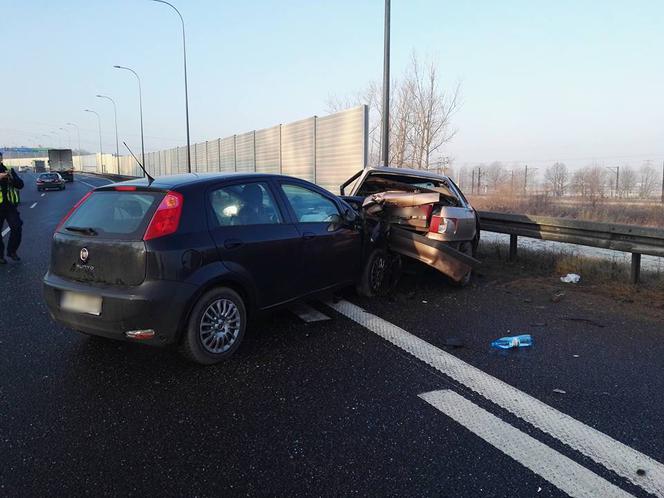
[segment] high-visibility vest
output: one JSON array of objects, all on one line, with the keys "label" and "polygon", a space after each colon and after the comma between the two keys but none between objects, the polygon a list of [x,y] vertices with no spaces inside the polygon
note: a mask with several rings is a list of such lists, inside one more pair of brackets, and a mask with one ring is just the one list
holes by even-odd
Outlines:
[{"label": "high-visibility vest", "polygon": [[[18,205],[20,202],[20,194],[18,189],[14,188],[11,184],[10,180],[8,180],[7,191],[6,189],[7,197],[6,201],[3,197],[3,192],[0,186],[0,204],[7,202],[13,205]],[[11,172],[8,169],[7,172]]]}]

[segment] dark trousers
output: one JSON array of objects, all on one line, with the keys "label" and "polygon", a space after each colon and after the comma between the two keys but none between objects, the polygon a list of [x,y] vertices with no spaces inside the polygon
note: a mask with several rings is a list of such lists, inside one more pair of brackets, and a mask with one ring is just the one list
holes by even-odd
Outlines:
[{"label": "dark trousers", "polygon": [[[3,230],[5,219],[10,229],[10,230],[7,248],[7,254],[15,254],[21,242],[22,234],[22,227],[23,223],[20,217],[18,210],[13,206],[11,207],[0,207],[0,234]],[[0,257],[5,257],[3,237],[0,236]]]}]

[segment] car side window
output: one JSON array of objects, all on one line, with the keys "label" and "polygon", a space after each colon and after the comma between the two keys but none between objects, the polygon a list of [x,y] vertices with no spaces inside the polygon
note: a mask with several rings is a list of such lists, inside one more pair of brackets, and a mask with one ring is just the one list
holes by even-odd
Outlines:
[{"label": "car side window", "polygon": [[304,187],[291,184],[282,184],[282,189],[294,211],[298,222],[304,223],[311,222],[332,222],[335,216],[339,216],[339,211],[335,203],[324,195]]},{"label": "car side window", "polygon": [[213,190],[210,194],[210,203],[218,226],[240,226],[270,224],[278,224],[283,222],[275,201],[267,184],[256,182],[252,183],[236,184]]}]

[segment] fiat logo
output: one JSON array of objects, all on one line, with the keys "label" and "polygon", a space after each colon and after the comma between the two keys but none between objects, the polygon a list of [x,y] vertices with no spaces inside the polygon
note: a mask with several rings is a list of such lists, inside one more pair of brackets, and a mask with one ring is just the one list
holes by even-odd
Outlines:
[{"label": "fiat logo", "polygon": [[87,262],[87,261],[89,257],[89,253],[87,248],[82,248],[80,252],[80,258],[83,263]]}]

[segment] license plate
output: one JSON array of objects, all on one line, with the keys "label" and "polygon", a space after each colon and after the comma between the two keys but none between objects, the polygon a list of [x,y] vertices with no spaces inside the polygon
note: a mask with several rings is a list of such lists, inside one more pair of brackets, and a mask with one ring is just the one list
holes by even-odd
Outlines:
[{"label": "license plate", "polygon": [[61,308],[68,311],[90,314],[99,316],[101,313],[102,301],[102,297],[66,291],[63,291],[61,298]]}]

